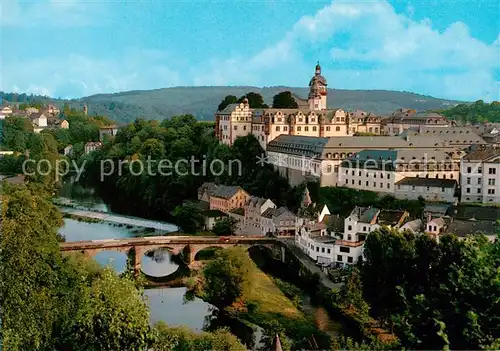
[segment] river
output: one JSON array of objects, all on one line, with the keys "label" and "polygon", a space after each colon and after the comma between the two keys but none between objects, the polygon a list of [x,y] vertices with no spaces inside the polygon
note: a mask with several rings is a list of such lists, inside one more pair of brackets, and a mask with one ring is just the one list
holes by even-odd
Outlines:
[{"label": "river", "polygon": [[[152,324],[162,321],[169,325],[183,325],[200,332],[206,324],[213,310],[211,305],[197,298],[188,302],[184,302],[185,287],[161,287],[160,288],[146,289],[145,293],[150,309],[150,320]],[[129,228],[108,223],[90,223],[78,221],[74,219],[64,218],[64,226],[58,231],[69,241],[129,238],[143,235],[143,228]],[[154,277],[164,277],[176,271],[179,266],[171,260],[171,255],[166,249],[144,254],[141,264],[142,271],[147,275]],[[302,309],[306,314],[316,319],[318,327],[332,336],[339,334],[339,324],[331,321],[325,311],[320,307],[316,307],[307,300],[303,304]],[[232,332],[253,349],[258,346],[262,330],[257,326],[253,329],[236,321],[226,322],[221,324],[229,326]],[[107,206],[90,191],[80,190],[76,193],[70,189],[64,187],[59,195],[78,202],[83,206],[108,211]],[[97,254],[94,259],[102,265],[111,265],[119,274],[125,270],[127,254],[114,251],[106,251]],[[220,325],[221,321],[216,322]]]}]

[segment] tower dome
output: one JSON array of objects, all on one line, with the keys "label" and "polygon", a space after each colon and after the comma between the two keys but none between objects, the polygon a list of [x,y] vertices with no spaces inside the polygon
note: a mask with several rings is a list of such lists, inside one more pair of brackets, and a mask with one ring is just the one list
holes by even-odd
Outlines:
[{"label": "tower dome", "polygon": [[315,74],[311,79],[309,85],[310,86],[311,86],[315,83],[313,82],[317,82],[321,85],[326,87],[327,86],[327,82],[325,78],[321,75],[321,67],[319,63],[320,62],[318,62],[315,68]]}]

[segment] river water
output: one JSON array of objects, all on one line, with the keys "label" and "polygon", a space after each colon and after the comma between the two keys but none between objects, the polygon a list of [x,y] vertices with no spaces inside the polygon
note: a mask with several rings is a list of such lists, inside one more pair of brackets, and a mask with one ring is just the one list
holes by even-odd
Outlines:
[{"label": "river water", "polygon": [[[184,325],[196,331],[201,331],[213,310],[211,305],[197,298],[188,302],[184,302],[185,287],[164,287],[144,290],[150,309],[150,320],[152,324],[162,321],[169,325]],[[69,241],[77,241],[135,237],[144,235],[141,228],[129,228],[108,223],[87,223],[72,219],[64,218],[64,226],[58,231]],[[166,249],[144,254],[141,263],[141,269],[145,274],[155,277],[163,277],[175,272],[179,266],[171,260],[171,255]],[[71,189],[63,188],[59,195],[77,201],[83,206],[107,211],[107,206],[92,193],[87,191],[80,191],[76,194]],[[304,312],[317,320],[319,316],[318,327],[331,335],[339,334],[339,324],[332,322],[322,309],[307,303],[303,308]],[[105,251],[98,254],[93,258],[102,265],[111,265],[119,274],[125,270],[127,254],[114,251]],[[231,322],[229,326],[232,332],[248,345],[253,343],[252,348],[258,347],[262,330],[257,327],[253,331],[244,326]]]}]

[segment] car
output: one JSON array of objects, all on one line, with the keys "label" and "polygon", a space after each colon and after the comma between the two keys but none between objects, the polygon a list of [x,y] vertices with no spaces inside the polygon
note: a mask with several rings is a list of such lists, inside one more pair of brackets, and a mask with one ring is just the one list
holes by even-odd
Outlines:
[{"label": "car", "polygon": [[228,237],[220,237],[219,241],[226,242],[230,240],[230,238]]}]

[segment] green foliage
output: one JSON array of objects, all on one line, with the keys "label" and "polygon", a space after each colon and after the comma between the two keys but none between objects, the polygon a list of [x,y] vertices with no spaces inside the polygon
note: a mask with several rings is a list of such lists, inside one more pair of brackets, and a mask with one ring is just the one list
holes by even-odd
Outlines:
[{"label": "green foliage", "polygon": [[216,221],[212,229],[212,232],[217,235],[222,236],[234,235],[238,221],[232,217],[225,217]]},{"label": "green foliage", "polygon": [[204,332],[197,334],[185,327],[170,327],[163,323],[159,323],[155,326],[157,339],[153,346],[154,351],[203,351],[207,350],[234,351],[245,351],[246,349],[238,340],[238,339],[227,330],[223,329],[217,330],[213,332]]},{"label": "green foliage", "polygon": [[[262,157],[264,152],[254,135],[238,138],[231,147],[220,144],[213,134],[213,128],[197,121],[192,115],[182,115],[160,122],[139,120],[122,128],[114,139],[104,145],[103,149],[81,158],[80,162],[86,161],[86,171],[83,175],[84,181],[98,189],[102,198],[112,206],[115,211],[150,218],[173,221],[187,232],[194,232],[203,221],[192,221],[182,216],[182,204],[186,201],[197,201],[197,189],[204,182],[215,182],[221,184],[242,186],[245,190],[254,195],[272,199],[278,205],[296,206],[289,199],[290,185],[269,164],[257,165],[258,157]],[[151,172],[145,171],[140,175],[133,174],[127,165],[121,166],[122,171],[119,175],[119,161],[141,160],[146,167],[150,166]],[[114,164],[114,173],[101,180],[100,168],[102,160],[111,160]],[[210,163],[216,159],[221,160],[225,168],[221,175],[215,175],[210,169]],[[214,163],[213,172],[218,173],[218,164]],[[179,160],[195,160],[191,165]],[[171,165],[170,169],[165,167],[167,159]],[[177,162],[177,172],[175,168]]]},{"label": "green foliage", "polygon": [[225,249],[218,252],[216,258],[208,263],[203,270],[203,283],[204,299],[208,302],[222,310],[231,305],[254,287],[255,266],[248,255],[245,249],[240,247],[233,248]]},{"label": "green foliage", "polygon": [[273,97],[273,102],[272,107],[275,108],[298,108],[298,105],[291,93],[290,91],[284,91],[277,94]]},{"label": "green foliage", "polygon": [[479,123],[484,123],[488,122],[493,123],[500,123],[500,102],[496,101],[489,103],[485,103],[481,100],[479,100],[474,103],[470,104],[460,104],[449,109],[440,111],[439,112],[445,116],[452,119],[460,121],[464,123],[470,123],[474,124]]},{"label": "green foliage", "polygon": [[264,351],[273,350],[276,344],[276,336],[279,336],[281,346],[283,351],[291,351],[291,346],[285,333],[287,331],[278,323],[273,323],[272,325],[264,330],[263,335],[260,341],[261,343],[260,351]]},{"label": "green foliage", "polygon": [[340,293],[340,303],[341,307],[350,310],[354,310],[361,321],[367,322],[369,318],[369,306],[363,297],[363,291],[362,284],[360,278],[359,272],[353,271],[348,278],[346,282],[342,287]]},{"label": "green foliage", "polygon": [[249,100],[248,101],[250,108],[269,108],[264,102],[264,100],[261,94],[253,92],[249,92],[238,99],[235,95],[227,95],[218,106],[217,111],[221,111],[225,109],[229,105],[235,103],[242,103],[245,98]]},{"label": "green foliage", "polygon": [[393,350],[397,349],[395,345],[384,343],[375,338],[366,341],[358,342],[349,337],[342,336],[335,339],[332,344],[332,351],[350,350],[363,351],[376,351]]},{"label": "green foliage", "polygon": [[[222,97],[229,95],[237,97],[247,94],[250,89],[254,92],[262,95],[265,101],[272,101],[273,96],[284,90],[288,90],[297,95],[306,98],[308,93],[308,87],[299,88],[289,87],[264,87],[264,88],[233,86],[231,87],[181,87],[158,89],[147,91],[131,91],[113,94],[100,94],[84,98],[85,102],[92,113],[108,116],[117,122],[131,122],[139,116],[144,116],[149,119],[162,119],[184,113],[192,114],[200,120],[212,120]],[[392,91],[342,90],[329,90],[329,94],[334,94],[335,99],[329,99],[330,107],[341,106],[346,110],[354,110],[359,109],[372,112],[378,115],[386,115],[400,108],[410,108],[418,110],[429,110],[442,109],[442,106],[455,104],[460,102],[434,98],[413,93]],[[83,101],[67,101],[39,96],[24,96],[24,99],[52,103],[62,108],[63,104],[67,103],[69,109],[74,108],[81,110],[83,105]],[[6,101],[22,101],[13,93],[0,93]],[[304,81],[305,85],[309,77],[306,76]]]},{"label": "green foliage", "polygon": [[364,295],[372,307],[372,312],[378,317],[392,324],[403,344],[408,348],[439,349],[445,348],[456,349],[478,349],[492,344],[499,335],[500,285],[500,242],[489,243],[484,236],[473,236],[461,241],[451,234],[440,238],[439,243],[425,235],[418,236],[383,229],[371,233],[366,240],[364,254],[365,258],[361,269]]},{"label": "green foliage", "polygon": [[0,256],[0,293],[1,301],[3,349],[7,351],[28,350],[117,350],[146,349],[151,342],[151,332],[148,320],[148,309],[142,298],[142,293],[136,289],[132,281],[120,278],[110,269],[101,270],[94,261],[89,261],[81,255],[71,256],[63,258],[59,250],[59,237],[56,230],[62,225],[62,218],[57,208],[38,195],[25,188],[13,189],[8,190],[3,202]]},{"label": "green foliage", "polygon": [[187,201],[182,204],[181,206],[177,206],[172,213],[173,218],[175,222],[180,228],[182,232],[187,233],[196,233],[203,227],[204,219],[201,208],[196,203]]},{"label": "green foliage", "polygon": [[396,210],[407,210],[412,218],[420,218],[425,204],[424,199],[414,200],[400,200],[388,195],[381,197],[374,192],[342,187],[321,187],[316,183],[309,183],[308,185],[313,203],[326,204],[331,212],[343,215],[348,215],[355,206],[373,206],[381,209]]}]

